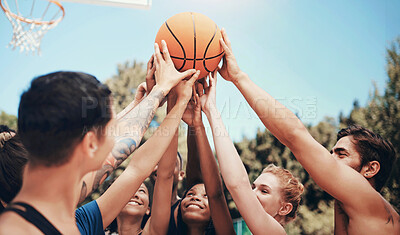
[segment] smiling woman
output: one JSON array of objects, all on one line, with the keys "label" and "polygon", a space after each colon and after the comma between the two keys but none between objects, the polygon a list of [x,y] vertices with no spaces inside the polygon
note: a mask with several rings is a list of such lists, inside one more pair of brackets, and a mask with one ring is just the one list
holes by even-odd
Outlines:
[{"label": "smiling woman", "polygon": [[191,187],[187,190],[180,204],[178,209],[177,222],[179,230],[178,234],[193,234],[193,231],[204,231],[200,234],[207,234],[205,235],[215,234],[215,230],[211,218],[209,203],[204,183],[196,183]]},{"label": "smiling woman", "polygon": [[146,183],[146,181],[141,184],[141,185],[137,191],[126,205],[121,211],[117,217],[110,225],[107,229],[111,234],[117,232],[120,234],[140,234],[150,215],[151,199],[151,185]]},{"label": "smiling woman", "polygon": [[208,200],[206,190],[203,184],[196,184],[187,192],[185,196],[182,200],[181,207],[182,218],[185,223],[190,227],[192,223],[195,224],[204,224],[206,227],[209,223],[211,218],[210,215],[210,210],[208,206]]}]

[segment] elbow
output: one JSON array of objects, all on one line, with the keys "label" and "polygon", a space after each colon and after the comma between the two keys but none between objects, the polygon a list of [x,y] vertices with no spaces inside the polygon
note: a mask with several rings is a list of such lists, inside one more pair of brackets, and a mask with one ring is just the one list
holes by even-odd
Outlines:
[{"label": "elbow", "polygon": [[157,180],[161,181],[159,180],[166,181],[173,180],[174,176],[173,174],[158,174],[157,172]]},{"label": "elbow", "polygon": [[284,138],[281,142],[290,149],[292,150],[296,146],[298,146],[299,141],[303,140],[306,136],[308,133],[308,131],[306,127],[302,124],[300,120],[296,120],[299,122],[295,127],[287,129],[289,130],[286,134],[285,132]]},{"label": "elbow", "polygon": [[157,179],[168,180],[173,179],[174,177],[174,172],[172,171],[165,171],[159,168],[157,171]]},{"label": "elbow", "polygon": [[220,201],[225,200],[224,192],[223,191],[222,187],[218,189],[216,189],[216,190],[209,193],[207,193],[207,197],[209,201]]},{"label": "elbow", "polygon": [[250,183],[248,178],[246,174],[246,177],[241,177],[236,179],[225,181],[225,184],[228,189],[230,192],[235,191],[239,191],[243,188],[245,187],[249,187]]}]

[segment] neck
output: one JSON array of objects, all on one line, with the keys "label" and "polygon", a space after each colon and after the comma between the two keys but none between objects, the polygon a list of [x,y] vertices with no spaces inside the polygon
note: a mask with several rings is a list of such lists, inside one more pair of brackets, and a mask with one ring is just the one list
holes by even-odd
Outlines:
[{"label": "neck", "polygon": [[375,180],[374,178],[373,178],[368,179],[367,177],[367,181],[370,183],[371,187],[372,187],[379,193],[381,192],[376,189]]},{"label": "neck", "polygon": [[205,232],[205,226],[200,224],[189,224],[187,225],[188,229],[188,233],[186,234],[191,235],[203,235]]},{"label": "neck", "polygon": [[283,228],[286,222],[285,221],[285,217],[283,216],[278,215],[274,216],[274,218]]},{"label": "neck", "polygon": [[78,168],[71,163],[67,163],[61,166],[53,167],[36,166],[34,167],[28,163],[25,169],[23,179],[23,184],[19,193],[13,201],[17,201],[26,202],[33,205],[37,209],[42,212],[45,212],[49,219],[53,217],[56,220],[75,223],[74,218],[75,218],[74,213],[79,198],[79,187],[82,176],[77,171]]},{"label": "neck", "polygon": [[118,233],[121,235],[126,234],[138,234],[142,231],[141,226],[141,222],[143,218],[144,217],[131,216],[127,216],[119,215],[117,218],[118,229]]}]

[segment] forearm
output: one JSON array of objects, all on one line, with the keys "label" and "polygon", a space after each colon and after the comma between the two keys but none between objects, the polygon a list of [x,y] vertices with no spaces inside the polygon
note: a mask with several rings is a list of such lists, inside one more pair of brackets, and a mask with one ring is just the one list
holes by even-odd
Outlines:
[{"label": "forearm", "polygon": [[198,152],[200,163],[202,177],[205,185],[207,195],[209,202],[211,214],[214,223],[215,229],[217,234],[235,234],[232,221],[226,201],[224,195],[223,190],[222,181],[220,177],[218,166],[208,141],[204,126],[202,125],[195,128],[195,137],[196,143],[198,147]]},{"label": "forearm", "polygon": [[80,201],[83,201],[85,197],[98,187],[124,160],[130,156],[139,144],[152,119],[159,104],[165,95],[163,90],[155,87],[152,91],[141,103],[134,107],[133,103],[127,106],[118,116],[119,120],[118,121],[117,128],[114,133],[106,133],[108,134],[116,134],[116,142],[111,152],[104,163],[101,169],[95,172],[91,172],[86,175],[83,180]]},{"label": "forearm", "polygon": [[104,229],[117,217],[120,212],[125,206],[138,189],[142,182],[139,178],[137,174],[132,168],[128,166],[122,173],[100,197],[96,201],[102,216],[103,225]]},{"label": "forearm", "polygon": [[198,146],[196,142],[196,127],[192,126],[188,126],[187,139],[187,143],[188,155],[186,169],[186,181],[188,186],[192,185],[193,183],[202,179],[202,174],[201,174],[199,157]]},{"label": "forearm", "polygon": [[118,158],[125,157],[129,156],[133,151],[140,142],[144,134],[153,118],[156,111],[161,101],[165,96],[164,92],[156,86],[153,89],[145,99],[136,106],[129,112],[122,116],[118,121],[116,132],[116,139],[117,143],[122,141],[128,139],[134,142],[134,146],[124,146],[129,148],[124,148],[121,146],[116,145],[113,149],[113,153],[124,151],[125,152],[123,156],[119,156]]},{"label": "forearm", "polygon": [[[125,170],[102,196],[97,200],[100,210],[102,213],[104,222],[111,222],[128,201],[137,190],[146,177],[150,175],[151,172],[159,161],[164,153],[167,149],[179,125],[180,119],[175,118],[171,118],[171,115],[182,115],[183,111],[185,107],[176,105],[164,120],[152,137],[135,152],[133,157]],[[168,201],[167,206],[171,205]],[[157,145],[157,149],[153,147]]]},{"label": "forearm", "polygon": [[[174,133],[174,135],[163,156],[158,164],[157,177],[157,179],[163,179],[161,180],[167,179],[173,177],[174,168],[176,163],[177,150],[178,146],[178,137],[179,125],[178,127]],[[174,113],[170,114],[176,103],[176,97],[172,96],[169,96],[167,100],[167,117],[165,118],[176,118],[176,120],[179,120],[179,117],[175,117]],[[155,182],[157,184],[160,180],[159,180]]]},{"label": "forearm", "polygon": [[223,123],[218,110],[213,106],[207,116],[210,123],[213,135],[216,153],[218,160],[221,173],[224,179],[225,184],[229,189],[235,187],[244,185],[250,187],[250,185],[245,167],[244,166]]},{"label": "forearm", "polygon": [[166,234],[168,227],[170,215],[171,207],[171,198],[166,196],[172,194],[173,183],[174,177],[174,172],[176,161],[177,150],[178,144],[178,130],[177,130],[167,150],[164,155],[161,159],[158,165],[157,177],[154,189],[152,209],[151,210],[152,219],[151,219],[149,224],[150,228],[150,234]]},{"label": "forearm", "polygon": [[222,181],[220,176],[218,167],[207,138],[204,126],[202,125],[193,128],[195,136],[195,143],[197,146],[197,151],[199,156],[198,160],[201,171],[201,175],[207,191],[208,198],[218,197],[222,194],[223,196]]},{"label": "forearm", "polygon": [[267,213],[259,202],[251,187],[245,168],[227,132],[216,108],[213,108],[208,116],[213,133],[214,141],[219,164],[224,181],[236,205],[249,228],[253,234],[262,234],[266,233],[277,234],[283,234],[284,232],[282,227],[272,216]]},{"label": "forearm", "polygon": [[118,113],[116,118],[117,120],[118,121],[122,119],[123,119],[123,117],[127,114],[139,104],[140,103],[135,100],[133,101],[126,107],[120,112]]},{"label": "forearm", "polygon": [[240,78],[236,79],[234,83],[243,95],[251,107],[256,113],[267,129],[285,145],[290,148],[294,139],[299,131],[303,133],[307,131],[301,121],[297,117],[296,115],[261,88],[254,83],[246,74],[242,73]]},{"label": "forearm", "polygon": [[[129,164],[133,167],[138,171],[143,173],[147,177],[151,172],[169,146],[173,137],[179,126],[181,118],[185,108],[185,103],[176,102],[178,103],[173,107],[171,111],[166,117],[162,123],[157,129],[153,136],[148,140],[135,152],[131,161]],[[157,148],[153,147],[157,145]]]},{"label": "forearm", "polygon": [[[292,112],[255,84],[246,75],[236,81],[235,84],[266,127],[283,144],[289,148],[299,162],[321,188],[337,199],[344,203],[352,203],[357,204],[360,200],[354,200],[353,194],[366,195],[370,185],[359,173],[335,160],[325,147],[318,143],[310,134],[306,128],[298,118]],[[364,193],[360,193],[365,189]]]},{"label": "forearm", "polygon": [[178,141],[178,128],[177,128],[171,141],[166,151],[161,159],[158,164],[157,175],[157,181],[160,177],[162,179],[166,179],[173,178],[174,170],[176,162],[177,153]]}]

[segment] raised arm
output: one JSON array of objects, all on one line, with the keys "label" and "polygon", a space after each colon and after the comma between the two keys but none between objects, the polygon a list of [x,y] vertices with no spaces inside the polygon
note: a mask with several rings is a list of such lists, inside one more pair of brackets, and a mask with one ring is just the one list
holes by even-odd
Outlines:
[{"label": "raised arm", "polygon": [[[193,85],[199,74],[197,71],[189,80],[181,81],[179,85],[187,93],[178,98],[177,103],[150,139],[135,152],[129,164],[122,174],[118,178],[102,196],[97,201],[99,207],[102,215],[104,227],[108,226],[130,199],[137,190],[146,177],[148,177],[170,144],[173,137],[179,125],[182,115],[191,96],[191,90]],[[166,76],[171,79],[180,75],[171,73],[167,70],[175,70],[169,55],[165,43],[163,46],[163,53],[165,60],[161,55],[157,46],[156,48],[157,66],[156,77]],[[170,197],[168,197],[167,207],[170,208]],[[168,164],[169,157],[165,164]],[[172,66],[167,66],[170,62]],[[176,160],[176,154],[175,156],[174,163]],[[157,84],[153,89],[156,89]]]},{"label": "raised arm", "polygon": [[[195,98],[194,94],[197,92],[194,89],[193,94],[191,101],[188,104],[186,109],[183,115],[182,120],[188,125],[187,136],[187,149],[188,149],[186,169],[186,185],[188,186],[192,185],[196,182],[202,181],[202,176],[200,166],[198,147],[197,146],[195,137],[196,135],[195,131],[196,121],[195,116],[196,104],[193,99]],[[200,86],[198,82],[196,82],[196,86]],[[201,115],[200,117],[200,123],[201,121]]]},{"label": "raised arm", "polygon": [[[175,70],[169,69],[172,71],[162,71],[167,76],[154,76],[155,71],[154,56],[152,56],[147,65],[147,70],[146,81],[152,80],[156,80],[156,85],[152,85],[150,93],[143,99],[142,97],[136,97],[135,100],[117,115],[118,121],[117,128],[115,132],[116,144],[103,164],[102,168],[97,171],[89,173],[83,177],[82,186],[79,202],[81,202],[94,190],[126,159],[130,156],[140,143],[141,140],[150,123],[154,116],[156,110],[159,106],[160,103],[169,91],[184,78],[190,76],[196,72],[192,69],[181,73]],[[164,63],[162,66],[170,69],[173,65],[172,61],[168,61],[168,63]],[[141,95],[143,92],[143,88],[139,87],[138,90]]]},{"label": "raised arm", "polygon": [[[167,196],[172,194],[173,187],[174,173],[176,162],[176,156],[178,145],[178,129],[177,129],[171,142],[166,152],[160,162],[159,162],[153,197],[153,203],[151,213],[151,217],[144,230],[143,234],[166,234],[168,229],[171,210],[171,198]],[[171,110],[171,104],[175,109],[175,106],[180,106],[182,97],[186,97],[192,94],[191,87],[180,84],[174,89],[174,92],[177,97],[177,101],[172,101],[168,98],[168,111]],[[181,116],[177,116],[172,118],[181,119]],[[181,107],[185,109],[187,107]]]},{"label": "raised arm", "polygon": [[216,153],[218,160],[222,176],[227,187],[240,213],[246,222],[247,225],[253,234],[285,234],[285,232],[280,224],[271,216],[266,212],[258,200],[255,194],[252,190],[247,173],[241,160],[226,130],[216,106],[215,97],[215,93],[216,77],[210,76],[210,87],[205,89],[206,93],[201,98],[200,96],[203,111],[204,111],[209,121],[212,130]]},{"label": "raised arm", "polygon": [[341,202],[352,207],[361,209],[369,207],[364,204],[367,202],[375,203],[377,201],[369,199],[376,199],[378,195],[363,176],[351,168],[336,161],[327,150],[314,139],[299,119],[288,109],[249,79],[247,75],[240,70],[233,54],[230,42],[224,30],[222,30],[223,39],[220,41],[225,51],[225,57],[220,73],[225,79],[232,82],[238,88],[252,108],[257,114],[267,129],[285,145],[290,148],[296,158],[307,171],[319,186]]},{"label": "raised arm", "polygon": [[195,93],[193,102],[194,114],[193,123],[193,133],[197,147],[202,178],[204,183],[210,207],[211,217],[217,234],[225,235],[226,234],[235,234],[231,217],[224,195],[222,181],[219,172],[218,165],[210,147],[202,120],[201,113],[201,107],[199,95]]},{"label": "raised arm", "polygon": [[[140,185],[151,172],[154,168],[170,144],[175,132],[179,125],[179,120],[174,117],[182,113],[185,107],[181,106],[182,107],[177,106],[173,109],[150,139],[139,148],[135,152],[130,162],[124,171],[110,187],[97,201],[99,207],[102,215],[104,227],[108,226],[119,213],[139,187]],[[168,207],[170,207],[170,197],[168,197]]]},{"label": "raised arm", "polygon": [[154,189],[153,198],[153,202],[151,212],[151,216],[144,229],[143,235],[148,234],[166,234],[168,229],[169,222],[171,210],[171,197],[166,195],[172,195],[174,173],[174,169],[176,162],[176,156],[178,144],[178,128],[167,150],[158,165],[157,176]]}]

